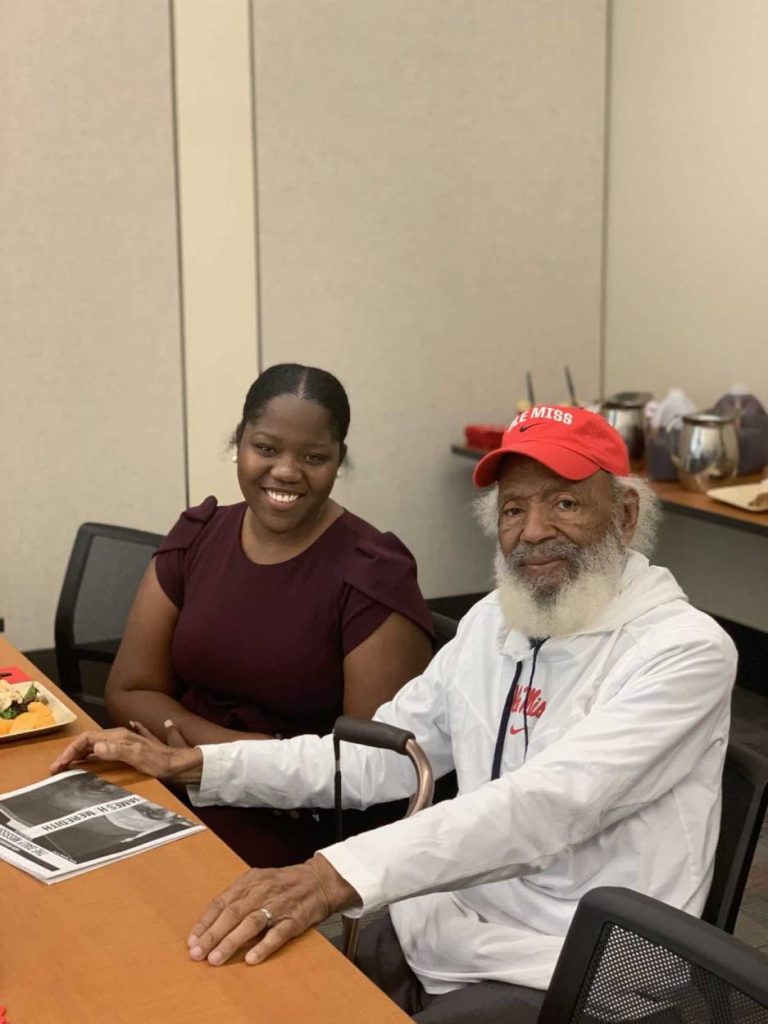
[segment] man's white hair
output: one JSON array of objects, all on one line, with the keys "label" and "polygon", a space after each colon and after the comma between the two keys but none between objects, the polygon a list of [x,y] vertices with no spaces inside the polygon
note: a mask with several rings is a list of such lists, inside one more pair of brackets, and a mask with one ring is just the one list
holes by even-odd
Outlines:
[{"label": "man's white hair", "polygon": [[625,493],[629,490],[634,491],[638,497],[638,517],[634,533],[628,542],[627,547],[649,557],[654,549],[661,520],[661,503],[648,482],[639,476],[631,475],[623,477],[611,476],[611,482],[614,494],[615,507],[620,508]]},{"label": "man's white hair", "polygon": [[[614,502],[614,513],[618,520],[624,495],[628,491],[634,491],[638,496],[638,518],[635,530],[627,544],[628,548],[650,557],[655,544],[661,513],[659,501],[649,484],[638,476],[633,475],[624,477],[610,476]],[[484,533],[495,540],[498,536],[498,486],[494,485],[475,499],[474,506],[475,514]]]}]

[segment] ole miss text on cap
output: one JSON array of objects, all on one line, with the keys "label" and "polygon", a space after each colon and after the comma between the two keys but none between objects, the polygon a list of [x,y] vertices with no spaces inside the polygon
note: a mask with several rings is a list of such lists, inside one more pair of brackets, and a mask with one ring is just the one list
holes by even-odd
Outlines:
[{"label": "ole miss text on cap", "polygon": [[630,468],[627,447],[618,432],[600,415],[581,408],[551,405],[536,405],[517,415],[503,435],[500,447],[484,456],[478,464],[473,475],[474,483],[481,488],[496,483],[501,462],[506,455],[514,453],[529,457],[543,464],[563,478],[571,480],[583,480],[602,469],[616,476],[629,476]]}]

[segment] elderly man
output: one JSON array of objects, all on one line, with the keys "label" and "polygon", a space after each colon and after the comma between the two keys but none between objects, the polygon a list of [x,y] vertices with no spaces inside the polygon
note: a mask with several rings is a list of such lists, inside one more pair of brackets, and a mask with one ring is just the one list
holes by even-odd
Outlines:
[{"label": "elderly man", "polygon": [[[389,906],[389,914],[362,931],[361,966],[418,1021],[534,1021],[578,899],[594,885],[625,885],[698,915],[707,897],[718,830],[720,779],[729,726],[729,697],[737,661],[731,641],[709,617],[691,607],[668,570],[651,566],[635,548],[647,535],[653,500],[643,483],[630,477],[626,450],[620,437],[601,417],[584,410],[541,405],[515,418],[499,447],[477,464],[475,483],[494,488],[481,498],[481,516],[497,530],[496,588],[463,618],[456,638],[436,655],[429,668],[377,712],[376,719],[413,731],[440,776],[456,768],[460,795],[413,817],[329,847],[304,865],[272,871],[248,871],[208,908],[189,938],[191,958],[219,965],[245,944],[248,963],[258,963],[289,939],[337,909],[356,915]],[[313,736],[174,750],[119,730],[77,739],[53,766],[58,769],[88,751],[127,761],[152,774],[192,784],[195,802],[281,807],[328,806],[334,801],[331,738]],[[390,752],[344,745],[345,805],[358,807],[404,796],[413,785],[410,765]]]}]

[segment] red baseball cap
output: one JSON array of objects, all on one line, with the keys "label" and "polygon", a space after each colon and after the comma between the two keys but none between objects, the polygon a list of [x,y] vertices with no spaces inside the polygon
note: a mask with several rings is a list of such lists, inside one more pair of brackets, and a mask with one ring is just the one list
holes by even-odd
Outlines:
[{"label": "red baseball cap", "polygon": [[571,480],[585,479],[601,469],[617,476],[630,475],[628,450],[621,436],[601,415],[584,409],[562,406],[536,405],[516,417],[503,435],[500,447],[484,456],[476,466],[473,477],[476,487],[486,487],[496,482],[502,459],[508,454],[515,453],[527,456],[543,464],[563,478]]}]

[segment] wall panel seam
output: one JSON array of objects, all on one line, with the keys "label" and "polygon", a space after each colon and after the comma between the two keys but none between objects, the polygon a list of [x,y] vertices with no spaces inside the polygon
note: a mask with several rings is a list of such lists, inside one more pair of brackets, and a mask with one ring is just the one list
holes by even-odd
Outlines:
[{"label": "wall panel seam", "polygon": [[249,0],[248,8],[250,77],[251,81],[251,118],[253,197],[254,219],[253,230],[254,250],[255,284],[254,292],[256,305],[256,349],[257,371],[259,374],[263,367],[263,330],[261,280],[260,210],[259,201],[259,167],[257,105],[258,99],[255,48],[255,23],[253,5],[253,0]]},{"label": "wall panel seam", "polygon": [[602,211],[600,269],[599,351],[599,397],[605,397],[606,382],[607,338],[608,249],[609,239],[610,143],[611,94],[612,84],[612,43],[613,9],[614,0],[606,0],[605,35],[604,103],[603,124],[603,160]]},{"label": "wall panel seam", "polygon": [[171,108],[173,143],[174,183],[174,193],[176,224],[176,242],[179,308],[180,348],[182,432],[182,445],[184,472],[185,505],[189,508],[191,501],[188,426],[186,344],[183,260],[180,185],[180,167],[177,96],[176,80],[177,76],[175,25],[175,7],[174,0],[168,0],[169,23],[171,91]]}]

